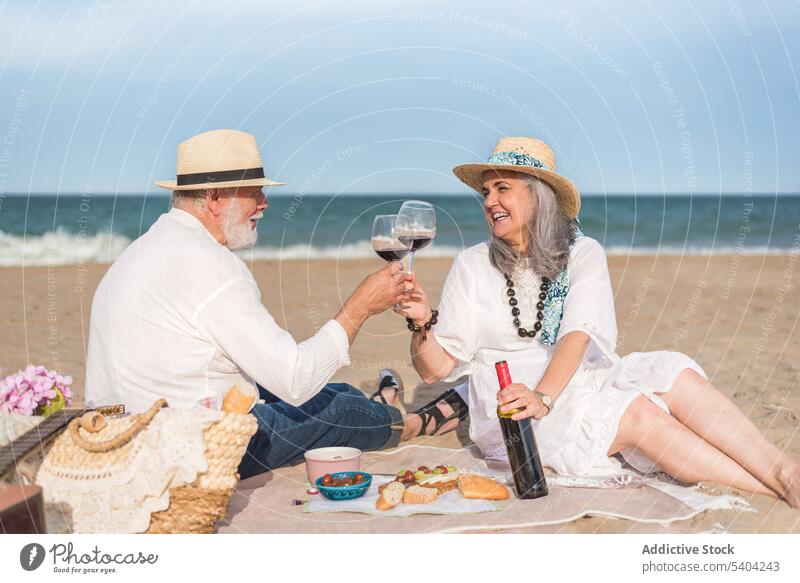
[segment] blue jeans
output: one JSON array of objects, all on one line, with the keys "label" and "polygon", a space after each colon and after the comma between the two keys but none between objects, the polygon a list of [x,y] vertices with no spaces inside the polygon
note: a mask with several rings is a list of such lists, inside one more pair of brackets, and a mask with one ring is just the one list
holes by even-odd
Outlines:
[{"label": "blue jeans", "polygon": [[298,408],[281,401],[262,387],[257,387],[265,403],[256,405],[252,411],[258,422],[258,430],[251,439],[238,471],[242,479],[302,460],[305,451],[318,447],[341,446],[354,447],[365,451],[393,447],[399,443],[403,422],[401,413],[398,409],[367,399],[362,392],[348,384],[328,384],[314,397]]}]

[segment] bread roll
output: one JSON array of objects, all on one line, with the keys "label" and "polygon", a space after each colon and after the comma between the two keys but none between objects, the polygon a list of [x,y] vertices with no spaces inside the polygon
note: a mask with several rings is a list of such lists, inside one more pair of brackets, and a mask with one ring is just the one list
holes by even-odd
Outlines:
[{"label": "bread roll", "polygon": [[415,485],[413,485],[405,489],[403,496],[403,502],[407,504],[428,504],[434,502],[438,497],[438,492],[434,489]]},{"label": "bread roll", "polygon": [[253,397],[245,394],[239,389],[238,385],[233,385],[224,398],[222,406],[223,411],[231,413],[249,413],[253,401]]},{"label": "bread roll", "polygon": [[384,485],[379,488],[380,495],[376,503],[376,508],[381,511],[386,511],[391,509],[398,505],[403,500],[405,488],[401,483],[392,481]]},{"label": "bread roll", "polygon": [[506,500],[509,496],[508,489],[496,481],[486,477],[472,474],[468,474],[458,477],[458,487],[460,491],[465,498],[475,499],[498,500]]}]

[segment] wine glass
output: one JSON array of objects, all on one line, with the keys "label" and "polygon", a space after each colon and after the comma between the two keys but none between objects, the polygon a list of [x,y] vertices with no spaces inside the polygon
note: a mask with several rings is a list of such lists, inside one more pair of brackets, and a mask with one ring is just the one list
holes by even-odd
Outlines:
[{"label": "wine glass", "polygon": [[408,222],[406,218],[402,218],[397,215],[377,215],[374,220],[372,234],[372,242],[373,248],[379,257],[388,262],[402,260],[408,253],[410,249],[407,243],[401,241],[398,235],[398,226],[403,233],[410,231],[409,230]]},{"label": "wine glass", "polygon": [[406,222],[399,224],[398,235],[399,239],[409,247],[411,254],[408,265],[408,273],[412,273],[415,252],[427,246],[435,236],[436,230],[436,221],[435,210],[431,204],[421,201],[412,200],[404,202],[398,214],[398,218],[405,219]]}]

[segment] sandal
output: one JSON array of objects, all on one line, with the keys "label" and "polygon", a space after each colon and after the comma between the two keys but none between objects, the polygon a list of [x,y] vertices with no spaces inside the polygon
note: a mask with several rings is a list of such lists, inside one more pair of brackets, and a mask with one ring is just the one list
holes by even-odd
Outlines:
[{"label": "sandal", "polygon": [[[381,403],[387,406],[392,406],[404,413],[404,409],[401,402],[400,395],[404,389],[403,388],[402,380],[398,373],[392,369],[382,369],[380,378],[377,390],[371,395],[370,399]],[[395,405],[390,405],[383,394],[383,390],[388,387],[394,387],[397,397]]]},{"label": "sandal", "polygon": [[[450,421],[457,419],[462,422],[469,414],[468,405],[452,387],[429,403],[417,410],[412,412],[418,414],[421,418],[422,422],[420,434],[414,437],[421,435],[436,436],[443,426]],[[450,405],[453,410],[452,414],[446,417],[436,405],[443,400]],[[431,420],[434,420],[434,430],[430,435],[425,432]]]}]

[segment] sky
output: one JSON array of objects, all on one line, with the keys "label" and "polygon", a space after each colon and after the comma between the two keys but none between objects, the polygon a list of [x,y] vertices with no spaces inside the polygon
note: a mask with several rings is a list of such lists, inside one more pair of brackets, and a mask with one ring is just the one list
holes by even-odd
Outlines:
[{"label": "sky", "polygon": [[362,193],[466,193],[450,171],[456,164],[486,160],[500,136],[536,136],[552,145],[560,170],[585,193],[800,193],[800,123],[800,3],[787,1],[656,2],[652,0],[601,2],[497,0],[490,2],[339,1],[297,2],[107,0],[85,1],[20,1],[0,3],[0,193],[157,193],[156,180],[174,178],[176,145],[205,129],[234,128],[256,134],[268,176],[288,184],[271,194]]}]

